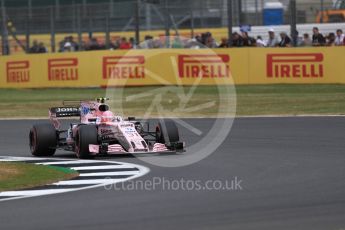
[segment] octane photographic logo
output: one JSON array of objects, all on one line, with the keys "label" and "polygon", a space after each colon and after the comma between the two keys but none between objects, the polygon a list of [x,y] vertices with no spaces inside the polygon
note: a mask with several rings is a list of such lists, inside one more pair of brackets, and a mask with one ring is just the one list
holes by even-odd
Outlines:
[{"label": "octane photographic logo", "polygon": [[[109,103],[117,115],[126,116],[134,116],[143,121],[153,120],[162,122],[163,127],[165,118],[173,119],[179,128],[180,134],[180,141],[186,142],[186,152],[182,153],[165,155],[135,154],[137,158],[145,162],[162,167],[179,167],[189,165],[197,162],[212,154],[224,141],[230,132],[236,112],[236,92],[231,73],[231,57],[228,53],[220,54],[199,44],[194,40],[180,37],[180,40],[190,41],[193,47],[202,47],[198,49],[137,49],[129,50],[123,56],[103,57],[103,79],[107,79],[107,87],[106,96],[112,99]],[[140,47],[146,47],[150,44],[154,45],[160,42],[169,41],[173,43],[175,37],[161,37],[157,39],[145,41]],[[121,86],[142,86],[146,86],[137,90],[130,87]],[[194,118],[210,118],[205,120]],[[155,126],[150,129],[154,131]]]}]

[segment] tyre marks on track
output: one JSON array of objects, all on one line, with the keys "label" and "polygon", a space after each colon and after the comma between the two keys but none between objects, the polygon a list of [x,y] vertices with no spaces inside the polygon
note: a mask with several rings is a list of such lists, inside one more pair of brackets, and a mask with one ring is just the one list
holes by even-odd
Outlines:
[{"label": "tyre marks on track", "polygon": [[70,192],[81,190],[94,188],[123,182],[140,177],[148,173],[149,169],[143,166],[129,163],[108,161],[88,160],[55,159],[53,158],[29,158],[0,156],[0,161],[15,162],[22,162],[42,165],[46,165],[69,168],[78,172],[79,176],[70,180],[60,181],[55,183],[28,189],[0,192],[0,201],[18,199],[39,196]]}]

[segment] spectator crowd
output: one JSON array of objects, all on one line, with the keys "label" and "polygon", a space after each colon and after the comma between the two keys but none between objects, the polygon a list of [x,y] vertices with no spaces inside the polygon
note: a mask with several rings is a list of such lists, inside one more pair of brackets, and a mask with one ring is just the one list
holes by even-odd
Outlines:
[{"label": "spectator crowd", "polygon": [[[268,29],[268,39],[264,40],[261,35],[256,37],[256,38],[249,36],[248,32],[244,31],[238,32],[234,32],[231,37],[230,41],[226,38],[221,39],[220,43],[218,44],[213,37],[211,33],[205,33],[190,40],[184,45],[184,48],[201,48],[205,47],[210,48],[218,48],[241,47],[291,47],[295,46],[294,43],[298,47],[325,46],[345,46],[345,36],[342,30],[338,29],[335,33],[330,33],[326,36],[322,35],[317,27],[314,27],[312,31],[312,36],[310,37],[308,33],[303,34],[303,36],[298,36],[298,31],[296,34],[297,40],[293,42],[292,35],[291,37],[285,32],[280,32],[278,37],[274,29]],[[198,47],[193,43],[197,43],[199,47]]]},{"label": "spectator crowd", "polygon": [[[133,37],[128,39],[125,37],[113,39],[108,46],[94,37],[90,37],[87,42],[83,41],[80,45],[74,40],[73,36],[68,36],[59,42],[58,52],[65,52],[86,51],[97,50],[104,50],[108,48],[112,50],[119,49],[142,49],[165,48],[185,48],[190,49],[213,48],[246,47],[291,47],[295,46],[300,47],[325,46],[345,46],[345,36],[342,30],[338,29],[335,33],[332,32],[325,36],[321,34],[318,28],[314,27],[312,30],[312,36],[306,33],[299,37],[297,31],[296,34],[297,40],[295,40],[285,32],[281,32],[277,35],[276,31],[272,28],[268,30],[268,39],[264,40],[261,36],[251,37],[247,31],[234,32],[231,37],[231,39],[223,38],[218,42],[214,38],[210,32],[200,34],[191,39],[184,39],[177,35],[174,36],[167,41],[164,37],[155,39],[149,35],[145,36],[144,41],[138,45]],[[47,53],[48,50],[43,43],[35,40],[29,50],[29,53]]]}]

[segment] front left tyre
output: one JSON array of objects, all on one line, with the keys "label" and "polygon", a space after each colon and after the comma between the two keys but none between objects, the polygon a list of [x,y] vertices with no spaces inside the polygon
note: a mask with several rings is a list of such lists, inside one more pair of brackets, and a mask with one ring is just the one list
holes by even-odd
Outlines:
[{"label": "front left tyre", "polygon": [[75,147],[75,151],[78,158],[85,159],[91,158],[94,156],[90,153],[89,149],[89,144],[97,145],[98,141],[98,137],[97,130],[96,126],[92,125],[82,125],[80,126],[79,126],[76,134],[75,141],[76,146]]},{"label": "front left tyre", "polygon": [[30,150],[32,154],[32,155],[41,157],[44,156],[53,156],[55,153],[57,145],[57,133],[55,128],[52,124],[48,123],[46,124],[37,124],[33,126],[30,130],[29,139]]}]

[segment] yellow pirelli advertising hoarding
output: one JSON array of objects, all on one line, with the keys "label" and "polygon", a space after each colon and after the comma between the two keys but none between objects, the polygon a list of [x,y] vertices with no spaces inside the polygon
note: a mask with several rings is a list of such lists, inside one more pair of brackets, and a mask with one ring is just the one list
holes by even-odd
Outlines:
[{"label": "yellow pirelli advertising hoarding", "polygon": [[265,49],[254,49],[250,51],[249,62],[249,84],[275,84],[279,83],[296,84],[340,83],[345,83],[345,79],[344,75],[345,71],[345,47],[325,47],[321,48],[287,48],[282,49],[277,48]]},{"label": "yellow pirelli advertising hoarding", "polygon": [[[232,62],[236,63],[240,63],[240,59],[248,57],[240,52],[236,51],[239,58],[235,61],[228,53],[227,50],[220,50],[216,52],[209,50],[201,50],[190,52],[187,50],[163,49],[157,50],[104,51],[96,52],[88,52],[57,54],[26,55],[10,57],[1,57],[0,61],[1,69],[1,74],[0,87],[5,88],[31,88],[54,87],[79,87],[134,86],[157,85],[189,85],[198,84],[203,85],[226,84],[233,84],[232,70],[240,72],[237,76],[248,76],[247,70],[242,68],[238,65],[233,65]],[[248,79],[240,77],[238,79],[238,83],[246,83]],[[237,71],[235,66],[238,66]]]},{"label": "yellow pirelli advertising hoarding", "polygon": [[0,58],[0,88],[32,88],[55,87],[86,87],[129,86],[168,85],[215,85],[240,84],[321,83],[345,83],[345,47],[330,47],[328,48],[308,48],[274,49],[256,48],[201,50],[173,49],[138,50],[120,51],[104,51],[52,54],[20,55]]}]

